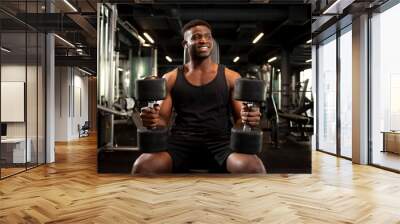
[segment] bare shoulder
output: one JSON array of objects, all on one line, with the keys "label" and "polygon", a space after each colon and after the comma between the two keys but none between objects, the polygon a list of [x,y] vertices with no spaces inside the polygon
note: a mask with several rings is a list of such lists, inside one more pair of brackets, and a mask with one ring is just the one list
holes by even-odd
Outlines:
[{"label": "bare shoulder", "polygon": [[167,80],[176,79],[177,74],[177,70],[179,69],[175,68],[174,70],[170,71],[169,72],[164,74],[163,77],[164,78]]},{"label": "bare shoulder", "polygon": [[225,74],[229,87],[233,87],[236,80],[237,79],[241,77],[239,73],[230,69],[225,67]]},{"label": "bare shoulder", "polygon": [[169,72],[164,74],[163,77],[164,78],[165,78],[167,82],[167,86],[169,90],[174,86],[176,79],[178,71],[177,67],[176,69],[173,70]]}]

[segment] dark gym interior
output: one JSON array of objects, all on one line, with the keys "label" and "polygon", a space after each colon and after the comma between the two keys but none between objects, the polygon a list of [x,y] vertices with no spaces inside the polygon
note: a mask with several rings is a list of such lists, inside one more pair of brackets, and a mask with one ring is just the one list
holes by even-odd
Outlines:
[{"label": "dark gym interior", "polygon": [[[311,173],[311,136],[313,132],[313,98],[309,99],[305,93],[310,90],[307,86],[311,80],[300,80],[300,73],[311,68],[311,45],[309,41],[311,37],[311,5],[297,4],[258,4],[212,3],[204,4],[183,3],[179,4],[117,4],[115,10],[117,15],[116,49],[121,69],[131,71],[130,78],[119,72],[119,91],[114,93],[114,99],[119,99],[111,109],[115,110],[113,115],[106,110],[99,110],[99,122],[106,126],[113,118],[113,142],[99,142],[99,172],[107,172],[107,167],[115,173],[116,166],[112,168],[108,163],[123,165],[112,154],[130,154],[125,158],[134,158],[141,153],[131,149],[137,146],[135,119],[130,116],[119,116],[120,111],[138,117],[138,108],[125,109],[125,98],[134,98],[134,88],[132,84],[136,80],[150,75],[156,70],[156,75],[160,77],[184,63],[185,57],[182,44],[183,38],[181,31],[184,24],[194,19],[201,19],[210,23],[213,37],[217,44],[218,52],[218,62],[239,73],[242,77],[253,76],[265,82],[267,87],[266,97],[270,99],[262,103],[263,120],[262,129],[264,134],[262,152],[258,153],[269,173],[287,172],[292,173]],[[142,33],[149,35],[152,40],[142,45],[139,38],[146,38]],[[127,159],[123,171],[129,173],[132,160]],[[105,132],[99,131],[99,139],[107,140]],[[144,66],[143,72],[130,65]],[[127,77],[131,86],[124,86]],[[257,42],[253,40],[261,33],[261,37]],[[110,105],[105,99],[102,106]],[[239,61],[233,60],[239,56]]]}]

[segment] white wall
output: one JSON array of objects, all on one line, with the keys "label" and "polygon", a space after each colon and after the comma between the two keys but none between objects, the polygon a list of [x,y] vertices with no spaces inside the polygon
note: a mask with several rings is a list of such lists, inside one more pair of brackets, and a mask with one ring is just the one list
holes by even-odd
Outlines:
[{"label": "white wall", "polygon": [[[27,70],[29,75],[34,69],[36,74],[36,67],[30,66],[29,65],[26,67],[25,64],[3,64],[1,68],[1,81],[11,81],[26,82],[25,78],[26,74],[26,68]],[[25,122],[9,122],[11,123],[7,123],[7,136],[10,137],[25,137]],[[30,97],[36,96],[36,91],[33,93],[27,93],[27,96]],[[30,116],[30,114],[28,114],[28,121],[32,120]],[[1,108],[2,110],[6,110],[8,108]],[[32,100],[28,100],[29,102]]]},{"label": "white wall", "polygon": [[89,106],[88,99],[88,77],[83,77],[79,70],[74,70],[75,73],[73,87],[74,85],[74,93],[73,91],[74,96],[72,96],[74,102],[70,105],[74,106],[71,111],[72,111],[72,115],[71,126],[72,127],[71,134],[73,138],[77,138],[79,137],[78,128],[78,124],[82,126],[85,122],[86,121],[88,121],[88,104]]},{"label": "white wall", "polygon": [[[25,75],[26,73],[25,68],[26,70],[25,64],[5,64],[1,66],[1,80],[4,81],[18,81],[25,82]],[[14,123],[7,123],[7,137],[25,137],[25,123],[23,122],[18,122]],[[6,108],[1,108],[1,110],[6,110]]]},{"label": "white wall", "polygon": [[[38,157],[40,163],[44,163],[45,143],[44,137],[45,133],[44,127],[45,123],[43,111],[44,109],[44,88],[42,67],[34,65],[27,65],[15,62],[10,63],[4,63],[1,67],[1,80],[7,82],[24,82],[26,85],[26,101],[22,109],[24,114],[26,111],[26,120],[23,122],[7,122],[7,137],[12,138],[24,138],[25,134],[29,140],[32,156],[32,161],[35,162]],[[4,110],[10,110],[10,108],[1,108],[2,112]],[[7,96],[2,95],[2,98]],[[6,111],[9,112],[13,111]]]},{"label": "white wall", "polygon": [[78,124],[83,125],[85,121],[88,121],[88,78],[81,72],[78,69],[70,67],[56,67],[56,80],[55,87],[56,85],[55,97],[55,141],[67,141],[79,138],[78,128]]},{"label": "white wall", "polygon": [[69,107],[69,97],[70,73],[68,67],[56,67],[55,70],[55,141],[67,141],[69,137],[68,136],[68,129]]}]

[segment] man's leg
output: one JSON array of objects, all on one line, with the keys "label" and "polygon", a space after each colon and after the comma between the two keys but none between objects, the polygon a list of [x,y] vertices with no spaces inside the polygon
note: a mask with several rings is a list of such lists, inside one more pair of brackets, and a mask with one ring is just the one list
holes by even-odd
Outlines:
[{"label": "man's leg", "polygon": [[132,170],[132,174],[153,174],[170,173],[172,172],[173,162],[172,164],[172,159],[168,152],[159,152],[157,153],[145,153],[138,157],[133,166]]},{"label": "man's leg", "polygon": [[226,165],[227,169],[230,173],[266,173],[265,167],[264,166],[262,162],[257,155],[244,154],[240,153],[231,153],[228,157],[226,161]]}]

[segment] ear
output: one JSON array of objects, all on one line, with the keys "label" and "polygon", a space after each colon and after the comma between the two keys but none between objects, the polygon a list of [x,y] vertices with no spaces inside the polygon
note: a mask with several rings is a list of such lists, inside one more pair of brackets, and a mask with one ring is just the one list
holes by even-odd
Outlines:
[{"label": "ear", "polygon": [[185,40],[184,39],[181,43],[184,49],[185,48],[187,47],[187,41]]}]

